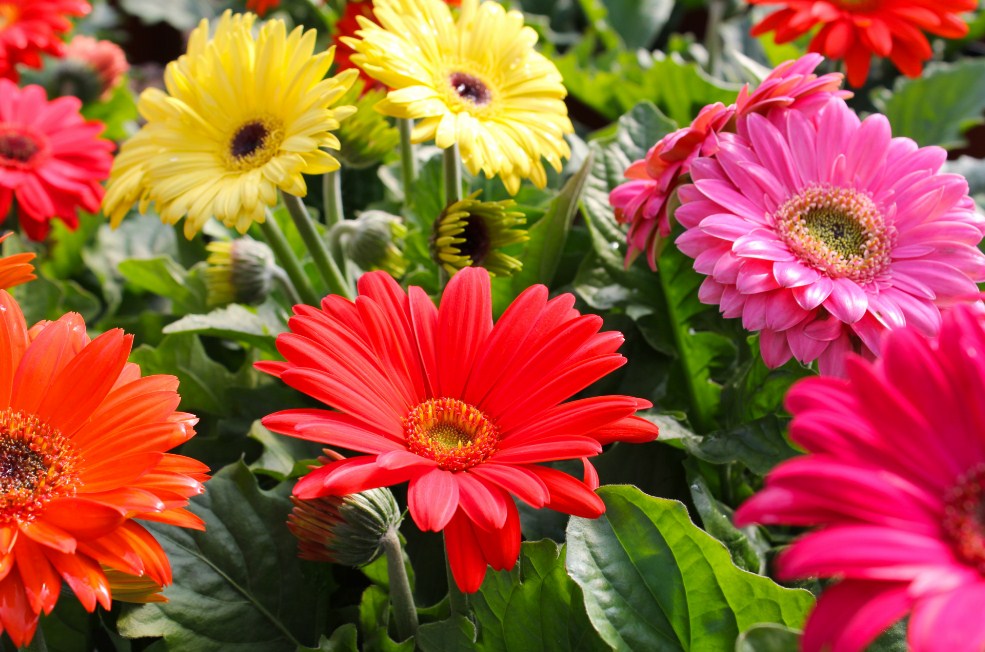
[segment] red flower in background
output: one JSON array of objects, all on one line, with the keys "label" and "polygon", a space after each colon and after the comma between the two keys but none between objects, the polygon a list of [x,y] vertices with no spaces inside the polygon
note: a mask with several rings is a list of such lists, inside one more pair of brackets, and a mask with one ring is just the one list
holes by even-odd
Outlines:
[{"label": "red flower in background", "polygon": [[171,570],[166,554],[151,534],[133,519],[141,519],[203,530],[202,520],[185,509],[189,497],[201,493],[208,468],[193,459],[164,452],[192,438],[196,417],[176,411],[179,401],[176,377],[160,375],[141,377],[139,366],[127,362],[133,339],[116,328],[90,341],[82,318],[72,312],[53,322],[42,322],[28,330],[19,306],[8,293],[0,291],[0,618],[0,628],[20,647],[32,639],[40,614],[53,611],[64,581],[89,612],[98,604],[110,609],[114,585],[123,589],[122,577],[145,578],[150,586],[170,584]]},{"label": "red flower in background", "polygon": [[[461,591],[474,592],[480,587],[488,564],[499,570],[513,567],[519,554],[521,537],[519,517],[513,496],[531,505],[589,518],[600,516],[605,507],[594,491],[599,481],[587,458],[600,453],[602,445],[615,441],[646,442],[657,437],[657,427],[634,414],[650,402],[628,396],[604,396],[565,401],[626,362],[616,351],[624,339],[618,332],[598,333],[602,319],[573,310],[574,297],[567,293],[549,301],[547,287],[536,285],[523,292],[494,325],[488,272],[480,268],[465,268],[450,280],[438,310],[421,288],[411,287],[407,293],[385,272],[369,272],[359,280],[360,296],[353,302],[334,295],[325,298],[320,309],[298,304],[290,321],[291,332],[278,336],[277,346],[287,362],[259,362],[256,366],[338,411],[312,409],[286,410],[265,417],[263,425],[277,432],[364,454],[316,468],[296,484],[294,494],[302,499],[349,494],[409,481],[408,509],[421,530],[444,531],[452,572]],[[584,482],[540,463],[579,458],[585,463]]]},{"label": "red flower in background", "polygon": [[256,13],[262,17],[269,11],[280,6],[280,0],[247,0],[246,5],[247,9]]},{"label": "red flower in background", "polygon": [[59,37],[71,29],[70,16],[84,16],[92,10],[90,4],[84,0],[0,0],[0,78],[19,79],[15,66],[21,64],[38,69],[42,66],[41,53],[61,57],[65,46]]},{"label": "red flower in background", "polygon": [[61,97],[48,102],[45,92],[40,86],[32,85],[21,89],[11,81],[0,78],[0,220],[7,215],[15,197],[22,231],[32,240],[43,240],[49,232],[51,219],[58,216],[73,230],[78,224],[77,210],[81,208],[93,214],[99,210],[104,192],[100,182],[107,178],[112,162],[113,143],[98,137],[105,125],[97,121],[87,121],[78,113],[82,103],[75,97]]},{"label": "red flower in background", "polygon": [[751,4],[784,4],[783,8],[772,13],[751,29],[754,36],[774,31],[776,43],[785,43],[798,38],[820,25],[809,46],[810,51],[822,53],[831,59],[845,59],[848,82],[858,88],[866,82],[873,56],[890,59],[895,66],[907,76],[916,77],[921,74],[923,62],[932,57],[932,50],[924,32],[951,39],[961,38],[968,33],[968,26],[957,14],[974,10],[978,5],[977,0],[747,0]]}]

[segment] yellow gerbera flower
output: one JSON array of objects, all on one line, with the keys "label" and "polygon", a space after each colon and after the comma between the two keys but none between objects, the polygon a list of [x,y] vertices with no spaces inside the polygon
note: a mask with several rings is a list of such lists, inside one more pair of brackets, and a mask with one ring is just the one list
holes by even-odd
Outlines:
[{"label": "yellow gerbera flower", "polygon": [[411,137],[415,143],[433,139],[443,149],[458,143],[464,164],[472,174],[485,173],[487,177],[500,176],[511,195],[519,190],[521,179],[528,178],[541,189],[547,182],[542,157],[558,171],[570,151],[563,135],[573,131],[563,99],[567,94],[555,65],[532,48],[538,39],[534,30],[523,25],[523,15],[517,11],[506,11],[498,3],[463,0],[457,22],[443,0],[375,0],[374,11],[380,26],[360,16],[359,39],[341,39],[358,53],[351,58],[368,74],[392,89],[375,108],[387,115],[418,120]]},{"label": "yellow gerbera flower", "polygon": [[355,112],[354,106],[329,107],[349,89],[357,75],[354,69],[325,80],[335,49],[315,54],[315,32],[298,27],[288,34],[283,20],[265,21],[256,37],[252,31],[256,15],[226,12],[219,19],[213,38],[209,39],[209,22],[204,19],[192,33],[187,53],[167,66],[165,73],[166,92],[151,88],[142,93],[138,107],[147,124],[123,146],[113,166],[103,207],[115,228],[138,199],[142,213],[153,201],[163,221],[173,224],[185,216],[184,234],[191,239],[212,215],[242,233],[265,217],[265,208],[277,202],[277,189],[303,197],[307,191],[302,174],[319,174],[339,169],[339,162],[321,148],[339,149],[339,141],[330,131],[339,127],[339,121]]}]

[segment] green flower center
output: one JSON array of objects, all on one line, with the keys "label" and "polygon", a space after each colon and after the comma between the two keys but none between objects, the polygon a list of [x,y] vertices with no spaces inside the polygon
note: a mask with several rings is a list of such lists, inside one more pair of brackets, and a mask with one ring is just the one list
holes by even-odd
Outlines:
[{"label": "green flower center", "polygon": [[891,253],[896,237],[895,227],[886,224],[881,212],[868,194],[851,188],[838,188],[827,185],[812,184],[803,189],[784,203],[773,216],[776,231],[787,246],[803,263],[831,277],[847,278],[860,283],[871,282],[889,266]]}]

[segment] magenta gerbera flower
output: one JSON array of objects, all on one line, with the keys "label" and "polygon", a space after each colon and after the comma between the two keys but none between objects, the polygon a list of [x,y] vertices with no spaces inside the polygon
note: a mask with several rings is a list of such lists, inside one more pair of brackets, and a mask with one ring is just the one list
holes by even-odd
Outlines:
[{"label": "magenta gerbera flower", "polygon": [[806,626],[802,647],[809,652],[823,649],[847,652],[861,650],[886,628],[909,613],[908,641],[913,652],[982,650],[985,646],[985,622],[981,612],[985,597],[985,387],[985,325],[979,312],[965,305],[946,314],[938,338],[927,340],[912,326],[894,331],[885,338],[880,361],[872,363],[851,355],[846,363],[847,379],[811,378],[800,382],[787,394],[786,405],[794,417],[789,436],[809,453],[780,465],[768,475],[765,489],[741,506],[734,518],[738,524],[760,523],[818,527],[792,544],[778,557],[777,570],[781,579],[812,577],[839,578],[837,583],[824,590]]},{"label": "magenta gerbera flower", "polygon": [[773,108],[790,108],[813,114],[833,98],[848,98],[853,94],[840,89],[843,75],[834,73],[818,76],[813,72],[823,59],[819,54],[809,54],[795,60],[785,62],[772,71],[755,90],[750,91],[748,84],[742,88],[735,104],[727,106],[717,103],[704,107],[690,125],[669,134],[655,144],[647,153],[645,159],[636,161],[627,168],[624,174],[630,181],[615,188],[609,196],[618,221],[629,223],[627,261],[631,260],[641,252],[646,252],[648,264],[655,270],[661,244],[671,231],[668,202],[683,176],[688,173],[691,161],[698,156],[713,156],[718,148],[718,133],[724,131],[734,131],[736,120],[751,113],[764,113]]},{"label": "magenta gerbera flower", "polygon": [[22,89],[9,80],[0,79],[0,220],[7,215],[15,197],[21,226],[26,235],[34,240],[44,240],[50,229],[50,221],[55,217],[61,218],[71,229],[77,228],[79,207],[93,214],[99,210],[104,192],[101,182],[107,178],[112,162],[113,143],[99,137],[105,126],[97,121],[86,121],[79,112],[82,103],[75,97],[63,97],[48,101],[44,89],[33,84]]},{"label": "magenta gerbera flower", "polygon": [[985,279],[985,256],[976,248],[983,235],[983,219],[976,215],[964,177],[939,172],[947,153],[936,147],[919,148],[909,138],[891,138],[889,122],[880,114],[861,120],[840,100],[833,100],[812,119],[800,111],[780,110],[767,117],[753,114],[738,124],[739,134],[723,134],[716,157],[696,159],[691,166],[692,184],[680,187],[676,219],[688,230],[676,239],[679,249],[695,259],[693,268],[707,276],[699,291],[701,302],[719,304],[724,317],[741,317],[746,330],[759,331],[763,360],[773,368],[794,357],[804,363],[818,359],[821,373],[840,374],[846,351],[874,355],[884,330],[910,324],[929,337],[940,329],[941,309],[958,302],[978,300],[976,282]]}]

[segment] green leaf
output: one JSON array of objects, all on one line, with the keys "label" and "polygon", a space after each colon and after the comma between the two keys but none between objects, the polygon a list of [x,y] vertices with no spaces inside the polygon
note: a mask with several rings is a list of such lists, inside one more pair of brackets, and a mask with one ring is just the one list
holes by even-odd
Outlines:
[{"label": "green leaf", "polygon": [[317,647],[310,647],[300,646],[296,652],[358,652],[357,641],[357,628],[352,622],[341,626],[333,632],[332,636],[328,638],[322,636]]},{"label": "green leaf", "polygon": [[388,632],[390,620],[390,601],[388,593],[381,586],[371,585],[363,593],[359,609],[360,629],[363,638],[362,651],[367,652],[413,652],[415,643],[413,638],[398,643],[391,638]]},{"label": "green leaf", "polygon": [[782,588],[769,579],[735,568],[725,547],[691,522],[682,503],[651,497],[630,486],[607,486],[598,490],[608,509],[601,518],[593,520],[572,517],[567,533],[569,575],[583,588],[588,615],[601,637],[616,650],[724,650],[733,647],[738,634],[758,623],[773,622],[800,628],[814,601],[809,591]]},{"label": "green leaf", "polygon": [[717,464],[740,462],[759,475],[764,475],[779,463],[799,454],[786,438],[784,432],[787,420],[774,415],[766,416],[737,426],[731,429],[716,431],[698,439],[686,441],[685,445],[688,451],[703,460]]},{"label": "green leaf", "polygon": [[229,402],[225,400],[226,389],[235,383],[235,376],[222,365],[209,359],[197,335],[189,334],[167,335],[156,348],[144,344],[132,352],[130,359],[141,366],[144,375],[157,374],[170,374],[179,377],[182,409],[196,413],[202,411],[218,415],[230,414]]},{"label": "green leaf", "polygon": [[264,427],[260,421],[254,421],[247,436],[263,445],[263,452],[257,460],[250,464],[251,471],[272,477],[280,481],[308,473],[307,465],[321,454],[322,445],[298,438],[276,434]]},{"label": "green leaf", "polygon": [[103,123],[106,127],[101,136],[107,139],[115,141],[122,141],[129,137],[131,133],[127,126],[136,123],[139,119],[136,102],[133,94],[130,90],[130,80],[125,78],[112,92],[108,99],[87,104],[82,107],[81,113],[88,120],[97,120]]},{"label": "green leaf", "polygon": [[523,268],[512,277],[512,287],[515,294],[532,285],[539,283],[550,285],[559,264],[567,237],[577,210],[579,202],[592,166],[592,155],[589,155],[579,170],[567,181],[559,194],[553,200],[545,215],[529,229],[529,239],[522,254]]},{"label": "green leaf", "polygon": [[202,18],[214,18],[217,14],[216,3],[206,0],[170,0],[163,2],[156,0],[121,0],[121,4],[124,10],[141,18],[144,23],[166,22],[179,31],[186,31],[196,27]]},{"label": "green leaf", "polygon": [[418,648],[424,652],[445,652],[451,650],[464,650],[475,649],[476,627],[468,618],[456,615],[446,620],[421,625],[415,638]]},{"label": "green leaf", "polygon": [[581,588],[566,574],[564,548],[549,540],[524,543],[518,564],[512,571],[489,572],[479,591],[470,598],[477,625],[478,633],[475,649],[486,652],[533,650],[609,650],[608,646],[598,637],[586,613]]},{"label": "green leaf", "polygon": [[756,625],[743,633],[736,640],[735,652],[797,652],[800,648],[800,631],[774,624]]},{"label": "green leaf", "polygon": [[200,281],[194,283],[188,271],[169,256],[158,256],[153,258],[124,260],[117,267],[119,272],[131,285],[138,289],[150,292],[169,299],[173,302],[173,312],[181,314],[203,311],[206,305],[204,284]]},{"label": "green leaf", "polygon": [[626,49],[635,50],[640,48],[649,49],[669,18],[674,8],[674,0],[593,0],[604,5],[608,22],[619,36]]},{"label": "green leaf", "polygon": [[985,59],[964,59],[954,63],[930,63],[918,79],[899,77],[892,92],[882,88],[873,93],[872,99],[878,109],[886,115],[892,126],[893,135],[911,137],[921,146],[936,145],[947,148],[958,148],[966,145],[962,135],[968,128],[982,123],[985,106]]},{"label": "green leaf", "polygon": [[258,313],[239,304],[231,305],[213,310],[206,314],[191,314],[181,318],[164,328],[164,334],[181,333],[192,333],[229,339],[256,347],[273,354],[278,353],[275,344],[276,335],[284,330],[282,325],[265,322]]},{"label": "green leaf", "polygon": [[302,645],[318,640],[320,633],[315,629],[317,603],[296,552],[296,541],[283,524],[292,506],[284,490],[273,492],[261,491],[253,476],[242,462],[224,468],[208,482],[205,493],[191,500],[190,510],[205,521],[205,533],[152,523],[145,524],[167,551],[174,571],[174,583],[164,591],[170,602],[125,608],[119,620],[119,631],[127,637],[163,637],[166,649],[175,650],[258,652],[293,652]]}]

